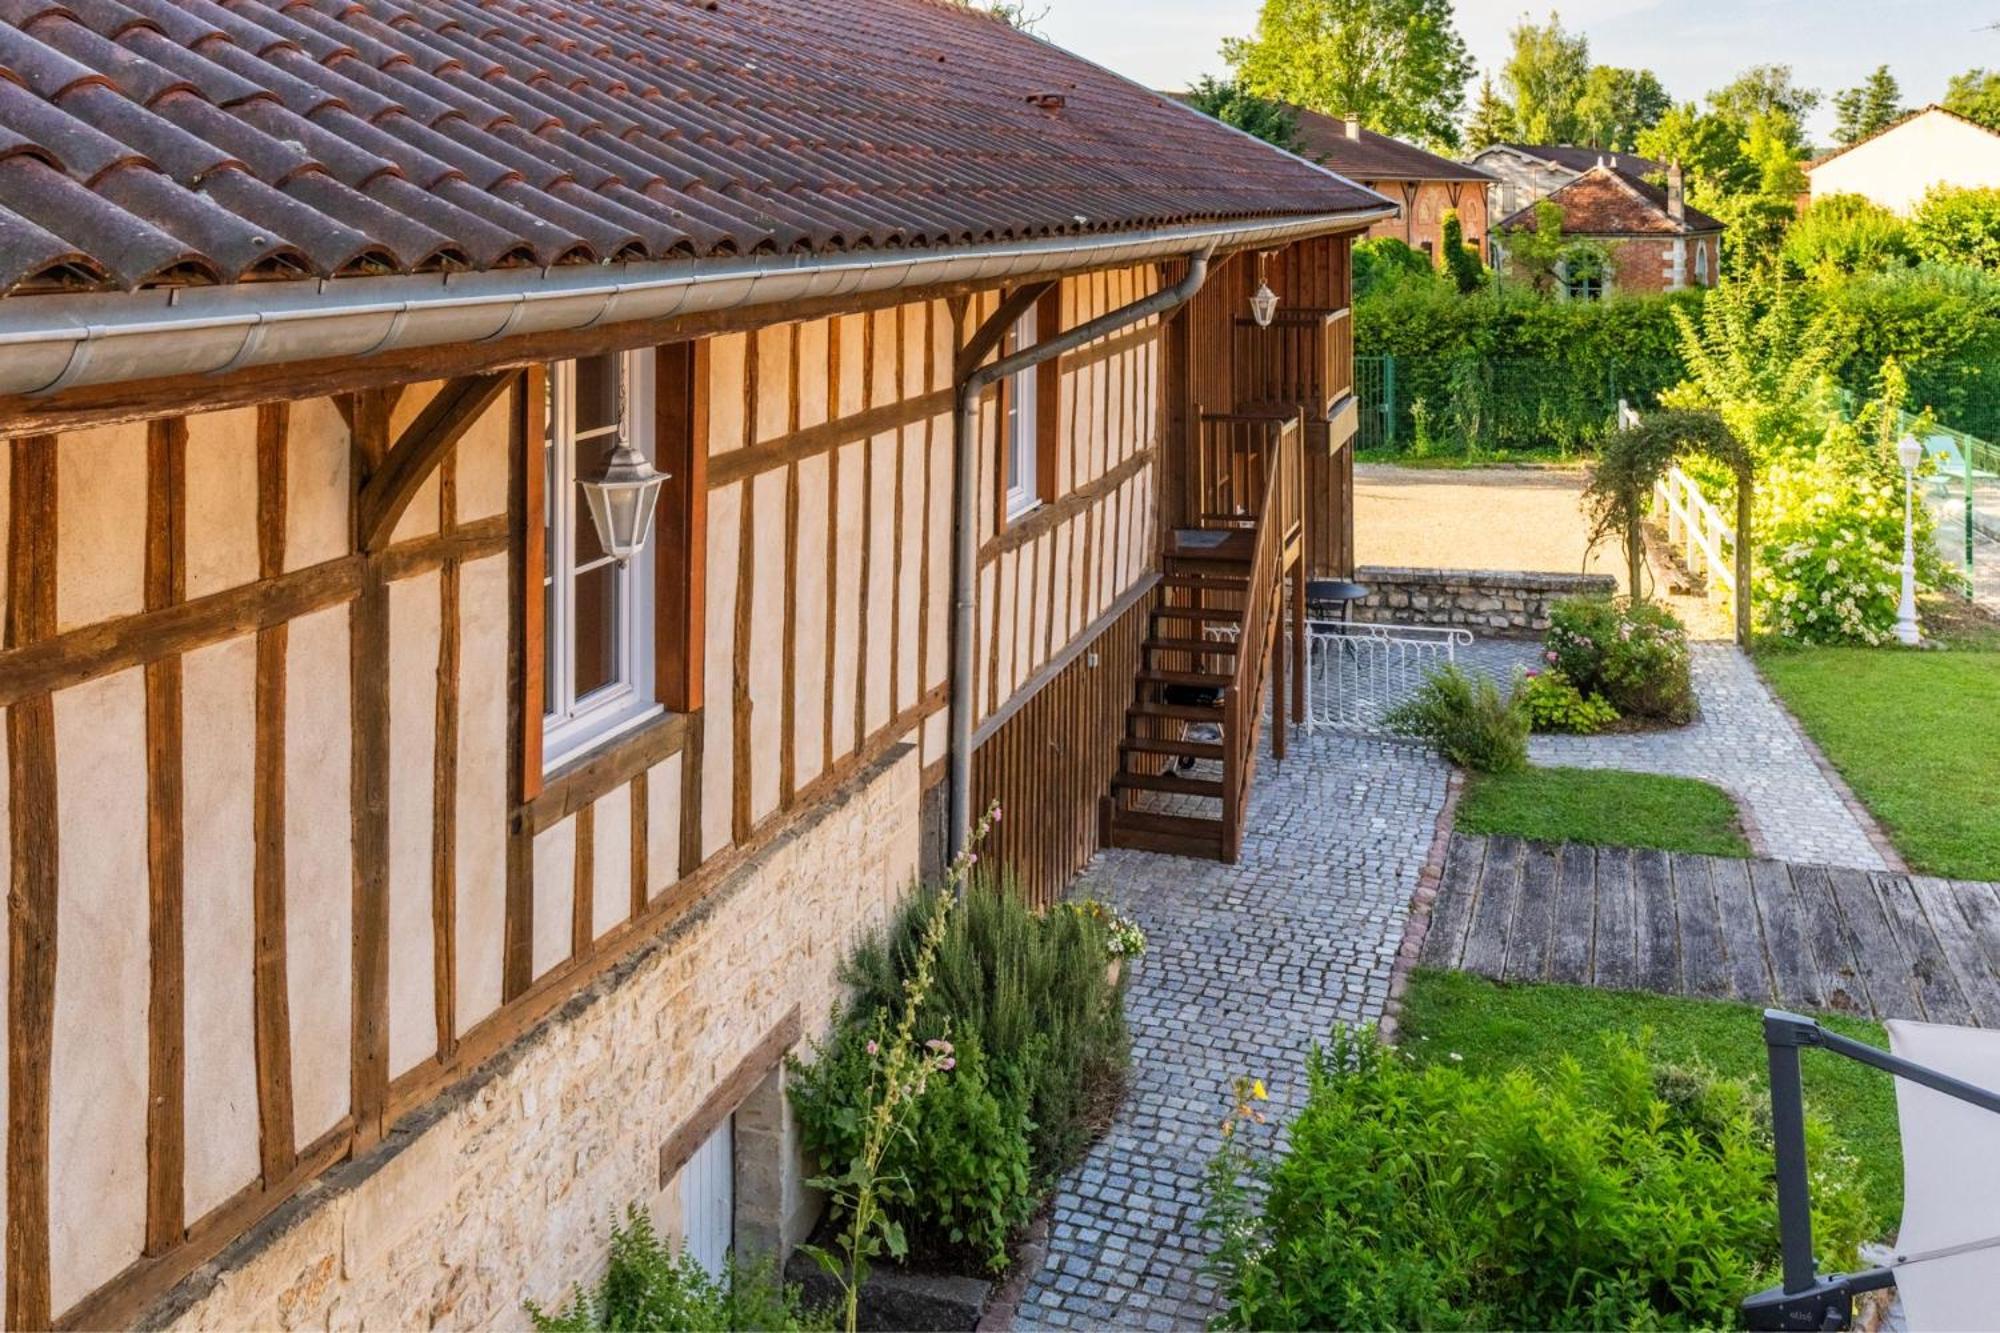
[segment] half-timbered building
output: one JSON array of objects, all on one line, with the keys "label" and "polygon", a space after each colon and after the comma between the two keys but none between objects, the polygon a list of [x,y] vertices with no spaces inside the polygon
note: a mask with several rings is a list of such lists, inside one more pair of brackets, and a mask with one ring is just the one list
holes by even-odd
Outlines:
[{"label": "half-timbered building", "polygon": [[[1021,892],[1049,901],[1103,841],[1233,856],[1266,705],[1279,744],[1300,677],[1283,650],[1306,576],[1350,567],[1348,241],[1388,212],[1384,199],[954,4],[919,0],[8,0],[0,5],[0,869],[8,887],[4,1292],[8,1327],[505,1324],[599,1269],[608,1218],[637,1201],[701,1252],[791,1244],[812,1218],[782,1093],[781,1057],[825,1022],[840,957],[991,800],[1008,808],[992,849]],[[663,473],[645,542],[625,551],[600,487],[633,452]]]}]

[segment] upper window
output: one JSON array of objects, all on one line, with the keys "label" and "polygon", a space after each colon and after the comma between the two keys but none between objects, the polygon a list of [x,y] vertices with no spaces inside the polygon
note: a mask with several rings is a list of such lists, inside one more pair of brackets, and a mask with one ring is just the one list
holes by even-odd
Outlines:
[{"label": "upper window", "polygon": [[543,768],[549,770],[660,711],[654,688],[654,559],[650,548],[621,566],[603,548],[578,480],[600,476],[621,435],[653,459],[653,359],[650,352],[613,354],[559,363],[549,368],[544,457],[545,504],[544,521]]},{"label": "upper window", "polygon": [[[1042,502],[1038,474],[1039,435],[1038,428],[1038,391],[1039,367],[1031,367],[1006,379],[1003,397],[1004,502],[1006,516],[1010,519],[1032,510]],[[1033,348],[1039,337],[1039,308],[1031,306],[1016,322],[1004,341],[1002,356]]]}]

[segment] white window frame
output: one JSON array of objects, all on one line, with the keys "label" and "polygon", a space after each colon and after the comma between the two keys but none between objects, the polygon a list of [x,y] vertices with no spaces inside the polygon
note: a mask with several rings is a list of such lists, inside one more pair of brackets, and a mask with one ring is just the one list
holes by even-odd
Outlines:
[{"label": "white window frame", "polygon": [[[549,366],[545,453],[549,538],[544,557],[543,585],[551,589],[543,668],[554,707],[543,716],[543,769],[548,773],[660,714],[654,671],[655,617],[654,573],[655,555],[652,543],[616,571],[618,643],[615,651],[618,669],[612,682],[579,699],[575,695],[574,581],[577,575],[576,525],[589,519],[577,515],[575,361],[565,361]],[[655,460],[653,357],[646,350],[621,353],[626,386],[623,426],[634,448]]]},{"label": "white window frame", "polygon": [[1695,253],[1694,264],[1694,272],[1696,284],[1704,287],[1708,286],[1709,270],[1708,252],[1705,240],[1697,240],[1694,244]]},{"label": "white window frame", "polygon": [[[1004,511],[1009,522],[1033,510],[1042,504],[1038,477],[1039,431],[1038,379],[1040,366],[1031,366],[1006,380],[1002,420]],[[1032,305],[1019,318],[1007,335],[1002,355],[1009,355],[1033,347],[1039,339],[1039,309]]]}]

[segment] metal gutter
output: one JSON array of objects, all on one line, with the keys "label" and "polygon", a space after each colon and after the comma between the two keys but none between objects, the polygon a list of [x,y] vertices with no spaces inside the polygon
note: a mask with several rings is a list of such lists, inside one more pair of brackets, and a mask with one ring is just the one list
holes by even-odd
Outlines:
[{"label": "metal gutter", "polygon": [[1393,214],[1392,208],[1187,226],[1145,232],[844,256],[782,256],[723,261],[685,261],[174,289],[129,294],[17,297],[0,302],[0,395],[43,395],[85,386],[184,375],[218,374],[297,361],[370,356],[425,347],[486,342],[512,337],[950,283],[1008,281],[1087,266],[1136,264],[1219,246],[1276,247],[1305,236],[1366,224]]},{"label": "metal gutter", "polygon": [[1194,296],[1204,284],[1216,242],[1211,239],[1187,252],[1188,272],[1177,283],[1013,354],[971,370],[957,383],[954,422],[954,532],[952,638],[949,672],[948,788],[949,794],[947,857],[954,862],[965,849],[973,825],[971,778],[977,611],[978,541],[978,402],[986,387],[1144,320],[1176,309]]}]

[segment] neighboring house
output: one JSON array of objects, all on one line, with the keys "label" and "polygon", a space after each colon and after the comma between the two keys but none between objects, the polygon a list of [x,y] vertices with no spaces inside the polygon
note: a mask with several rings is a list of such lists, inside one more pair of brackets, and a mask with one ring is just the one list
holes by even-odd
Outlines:
[{"label": "neighboring house", "polygon": [[1442,254],[1441,230],[1445,213],[1457,211],[1465,243],[1483,256],[1487,253],[1489,191],[1499,180],[1486,171],[1433,154],[1414,145],[1364,128],[1355,117],[1337,118],[1294,107],[1300,154],[1398,202],[1401,215],[1375,224],[1368,235],[1394,237],[1437,258]]},{"label": "neighboring house", "polygon": [[1637,155],[1564,145],[1502,144],[1491,145],[1472,156],[1471,164],[1497,179],[1492,206],[1492,216],[1504,219],[1551,194],[1593,168],[1605,166],[1636,179],[1664,176],[1668,164]]},{"label": "neighboring house", "polygon": [[[1351,571],[1349,246],[1390,204],[975,12],[922,0],[728,0],[719,4],[30,1],[0,17],[0,711],[0,816],[9,907],[4,1294],[8,1328],[508,1325],[602,1271],[607,1219],[636,1201],[703,1258],[790,1245],[813,1220],[783,1088],[783,1055],[824,1028],[842,956],[991,799],[1008,808],[987,856],[1048,902],[1101,840],[1229,857],[1239,839],[1267,672],[1282,705],[1285,633],[1304,574]],[[625,445],[667,472],[645,540],[606,483],[640,473]],[[1165,788],[1215,801],[1213,819],[1144,815],[1135,793]],[[1166,772],[1191,747],[1226,757],[1226,784]],[[1213,705],[1162,698],[1186,677],[1223,684]],[[1268,329],[1249,316],[1260,279],[1280,298]],[[1213,720],[1218,739],[1188,741],[1186,717]]]},{"label": "neighboring house", "polygon": [[[1592,168],[1546,196],[1561,212],[1564,237],[1599,242],[1607,251],[1609,266],[1563,274],[1563,293],[1574,299],[1597,299],[1613,291],[1660,292],[1714,286],[1718,277],[1723,223],[1685,203],[1679,168],[1668,168],[1666,185],[1656,185],[1608,166]],[[1515,228],[1533,231],[1537,228],[1536,205],[1532,204],[1501,220],[1496,231],[1501,258],[1498,266],[1507,272],[1506,233]]]},{"label": "neighboring house", "polygon": [[1907,115],[1869,137],[1805,164],[1812,199],[1838,194],[1857,194],[1897,213],[1907,213],[1935,186],[2000,188],[2000,133],[1934,104]]}]

